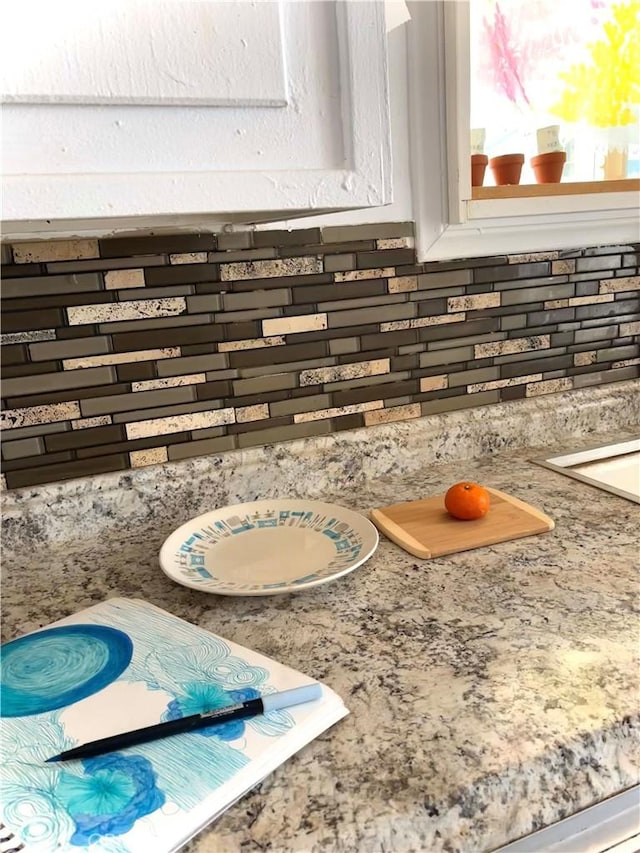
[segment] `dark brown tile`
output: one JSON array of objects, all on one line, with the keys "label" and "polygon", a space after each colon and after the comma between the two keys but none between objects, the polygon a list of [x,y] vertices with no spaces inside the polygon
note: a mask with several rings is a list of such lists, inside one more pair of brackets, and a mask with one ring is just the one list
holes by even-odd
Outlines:
[{"label": "dark brown tile", "polygon": [[257,248],[263,247],[296,246],[318,243],[321,241],[321,233],[319,228],[292,230],[255,231],[253,234],[253,246]]},{"label": "dark brown tile", "polygon": [[3,311],[26,310],[36,307],[40,309],[51,308],[62,308],[79,305],[114,303],[116,298],[114,291],[98,291],[100,292],[74,293],[62,293],[51,296],[40,296],[7,300],[3,300]]},{"label": "dark brown tile", "polygon": [[88,273],[84,274],[78,274],[38,276],[32,276],[25,278],[3,280],[2,295],[3,299],[38,297],[51,297],[59,294],[82,293],[101,290],[104,288],[102,276],[98,273]]},{"label": "dark brown tile", "polygon": [[330,423],[332,431],[335,432],[364,427],[364,416],[359,413],[354,413],[356,414],[346,415],[330,419]]},{"label": "dark brown tile", "polygon": [[56,453],[35,455],[33,456],[3,461],[2,466],[4,473],[14,472],[25,469],[30,469],[35,467],[53,465],[60,462],[71,461],[74,454],[70,451]]},{"label": "dark brown tile", "polygon": [[538,311],[534,311],[527,314],[527,323],[528,327],[539,326],[546,326],[566,322],[570,322],[575,319],[578,319],[576,313],[576,309],[571,307],[565,308]]},{"label": "dark brown tile", "polygon": [[407,354],[391,358],[391,372],[409,371],[418,367],[419,365],[419,360],[418,353]]},{"label": "dark brown tile", "polygon": [[89,448],[79,449],[76,454],[79,459],[85,459],[96,458],[121,452],[129,452],[180,443],[189,440],[190,432],[182,432],[165,435],[153,436],[130,441],[121,441]]},{"label": "dark brown tile", "polygon": [[128,467],[128,458],[126,454],[116,454],[118,455],[90,459],[65,462],[22,471],[6,472],[7,485],[11,489],[35,485],[43,483],[69,479],[113,471],[124,470]]},{"label": "dark brown tile", "polygon": [[415,263],[415,251],[412,249],[388,249],[371,252],[357,253],[357,268],[362,270],[372,268],[394,267],[398,265]]},{"label": "dark brown tile", "polygon": [[550,273],[550,261],[518,264],[508,264],[492,267],[475,267],[473,275],[475,283],[512,280],[548,276]]},{"label": "dark brown tile", "polygon": [[23,344],[16,344],[14,345],[4,345],[1,349],[1,360],[3,365],[13,365],[24,364],[28,358],[28,353],[27,346]]},{"label": "dark brown tile", "polygon": [[631,299],[591,305],[580,306],[575,309],[576,313],[576,319],[580,321],[602,318],[610,318],[619,317],[627,313],[632,314],[638,311],[640,307],[640,300],[636,298]]},{"label": "dark brown tile", "polygon": [[64,320],[63,313],[60,309],[35,309],[27,311],[14,312],[10,312],[5,309],[2,314],[2,331],[7,332],[48,329],[63,325]]},{"label": "dark brown tile", "polygon": [[123,393],[130,390],[128,385],[119,383],[109,385],[75,389],[68,389],[56,392],[48,393],[24,395],[9,398],[8,403],[10,408],[20,408],[82,399],[109,396]]},{"label": "dark brown tile", "polygon": [[170,266],[149,268],[145,270],[145,282],[149,287],[165,285],[197,283],[202,282],[215,282],[219,280],[219,268],[218,264],[200,263],[194,264],[181,264]]},{"label": "dark brown tile", "polygon": [[459,259],[451,261],[436,261],[423,264],[426,272],[434,272],[451,270],[456,269],[472,269],[505,265],[508,263],[507,256],[499,256],[476,258]]},{"label": "dark brown tile", "polygon": [[[202,383],[195,386],[196,390],[196,397],[198,401],[202,400],[221,399],[228,397],[232,394],[232,387],[231,382],[227,380],[217,381]],[[234,405],[241,405],[239,404],[234,402]]]},{"label": "dark brown tile", "polygon": [[227,427],[229,435],[237,435],[285,426],[292,424],[294,419],[290,416],[283,416],[261,420],[238,424],[232,424]]},{"label": "dark brown tile", "polygon": [[316,332],[298,333],[294,335],[285,336],[288,342],[299,343],[315,342],[324,340],[329,341],[334,341],[363,334],[373,334],[379,331],[379,324],[368,324],[363,326],[353,327],[345,327],[333,329],[329,329]]},{"label": "dark brown tile", "polygon": [[387,399],[418,393],[419,389],[419,382],[416,378],[400,382],[396,382],[377,384],[350,389],[343,391],[335,391],[331,393],[332,406],[339,407],[367,402],[374,400]]},{"label": "dark brown tile", "polygon": [[223,329],[222,325],[212,323],[208,325],[179,327],[127,333],[113,335],[113,346],[115,352],[132,352],[136,350],[153,349],[159,347],[163,347],[183,345],[193,345],[201,343],[218,342],[223,339]]},{"label": "dark brown tile", "polygon": [[230,367],[235,368],[241,368],[316,359],[327,355],[327,345],[323,342],[280,346],[247,351],[229,352]]},{"label": "dark brown tile", "polygon": [[224,325],[223,340],[227,341],[231,341],[253,339],[259,338],[262,334],[261,325],[258,321],[245,321],[247,322],[228,323]]},{"label": "dark brown tile", "polygon": [[333,255],[372,251],[376,249],[375,241],[371,240],[369,241],[355,241],[340,243],[332,243],[326,244],[320,243],[301,246],[278,248],[278,254],[281,258],[308,255],[325,255],[329,257]]},{"label": "dark brown tile", "polygon": [[182,356],[203,355],[212,354],[218,351],[216,344],[210,343],[205,344],[185,345],[181,347]]},{"label": "dark brown tile", "polygon": [[118,381],[123,382],[142,381],[156,378],[155,364],[151,362],[132,363],[117,365],[116,369]]},{"label": "dark brown tile", "polygon": [[392,223],[375,223],[359,225],[350,225],[326,226],[322,228],[322,239],[324,243],[343,242],[354,240],[389,239],[414,236],[414,222],[394,222]]},{"label": "dark brown tile", "polygon": [[16,265],[6,264],[2,265],[1,270],[1,276],[3,280],[18,277],[28,277],[41,275],[43,271],[43,265],[39,263],[34,263],[30,264],[14,264]]},{"label": "dark brown tile", "polygon": [[501,401],[506,401],[522,399],[526,396],[526,384],[504,387],[500,391],[500,397]]},{"label": "dark brown tile", "polygon": [[387,294],[387,284],[386,279],[373,279],[360,281],[335,283],[317,286],[296,287],[292,289],[293,305],[307,304],[306,305],[322,302],[382,295]]},{"label": "dark brown tile", "polygon": [[[533,357],[529,360],[525,360],[513,363],[505,364],[500,365],[500,379],[506,379],[524,375],[563,369],[573,366],[573,356],[570,354],[555,357],[539,358]],[[532,351],[531,356],[540,356],[541,351]]]},{"label": "dark brown tile", "polygon": [[211,251],[216,248],[216,240],[214,235],[209,234],[167,235],[140,237],[119,237],[99,240],[100,254],[102,258],[121,257],[136,255],[159,254]]},{"label": "dark brown tile", "polygon": [[56,330],[56,338],[59,340],[69,340],[79,338],[88,338],[98,334],[98,325],[93,324],[70,327],[61,327]]},{"label": "dark brown tile", "polygon": [[87,260],[82,260],[55,262],[46,263],[47,273],[75,273],[95,271],[111,271],[167,265],[170,261],[166,255],[157,255],[155,256],[143,256],[123,258],[102,258]]},{"label": "dark brown tile", "polygon": [[[53,374],[60,369],[60,364],[56,361],[17,364],[11,365],[6,365],[3,360],[1,371],[3,379],[26,376],[43,373]],[[8,393],[4,388],[2,393]]]},{"label": "dark brown tile", "polygon": [[447,299],[442,298],[440,299],[435,299],[418,302],[418,316],[422,317],[431,316],[442,315],[447,313]]},{"label": "dark brown tile", "polygon": [[[418,329],[408,329],[394,332],[380,332],[376,330],[372,333],[362,334],[360,340],[361,350],[364,351],[385,347],[392,349],[398,346],[402,346],[414,344],[418,342]],[[361,333],[357,330],[355,330],[356,335]],[[369,358],[369,352],[366,357]]]},{"label": "dark brown tile", "polygon": [[[243,396],[229,396],[224,399],[224,407],[242,407],[280,402],[287,400],[292,397],[293,391],[284,389],[282,390],[268,391],[258,392],[254,394],[247,394]],[[308,389],[295,389],[298,391],[306,391],[308,394]],[[266,380],[273,377],[265,377]],[[237,380],[234,385],[238,384]]]},{"label": "dark brown tile", "polygon": [[72,450],[84,447],[93,447],[111,442],[123,440],[127,437],[123,425],[109,425],[100,427],[77,430],[45,436],[45,446],[49,452]]}]

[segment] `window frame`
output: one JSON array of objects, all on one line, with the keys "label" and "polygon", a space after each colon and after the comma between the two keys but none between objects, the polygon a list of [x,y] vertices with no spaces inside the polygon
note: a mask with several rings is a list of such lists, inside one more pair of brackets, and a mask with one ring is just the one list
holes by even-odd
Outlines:
[{"label": "window frame", "polygon": [[623,191],[495,199],[472,199],[470,167],[469,0],[419,0],[409,4],[411,15],[408,38],[409,118],[416,231],[416,249],[419,261],[424,261],[565,249],[590,245],[623,244],[640,240],[640,192],[637,188]]}]

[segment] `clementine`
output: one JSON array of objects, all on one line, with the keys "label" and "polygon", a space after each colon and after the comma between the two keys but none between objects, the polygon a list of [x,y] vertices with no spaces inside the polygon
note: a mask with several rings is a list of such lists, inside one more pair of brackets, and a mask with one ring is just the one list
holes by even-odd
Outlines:
[{"label": "clementine", "polygon": [[490,506],[490,496],[486,489],[474,482],[460,482],[450,487],[446,493],[444,503],[449,514],[455,518],[463,520],[472,520],[481,518],[488,513]]}]

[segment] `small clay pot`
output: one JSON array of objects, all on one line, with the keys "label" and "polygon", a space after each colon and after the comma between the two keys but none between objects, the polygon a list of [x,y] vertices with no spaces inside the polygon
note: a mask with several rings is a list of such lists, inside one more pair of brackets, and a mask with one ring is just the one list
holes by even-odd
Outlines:
[{"label": "small clay pot", "polygon": [[471,180],[472,186],[481,186],[483,185],[486,168],[488,163],[488,159],[487,155],[481,154],[471,154]]},{"label": "small clay pot", "polygon": [[489,159],[489,165],[492,170],[496,184],[499,186],[506,185],[515,185],[519,184],[523,163],[524,165],[524,154],[509,154],[496,157]]},{"label": "small clay pot", "polygon": [[563,169],[566,159],[566,151],[556,151],[535,155],[530,161],[537,183],[557,183],[561,181]]}]

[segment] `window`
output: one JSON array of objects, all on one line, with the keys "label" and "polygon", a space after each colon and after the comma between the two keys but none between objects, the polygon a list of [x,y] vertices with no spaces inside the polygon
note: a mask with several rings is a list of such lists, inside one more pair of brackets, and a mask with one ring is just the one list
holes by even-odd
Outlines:
[{"label": "window", "polygon": [[[520,184],[535,184],[537,180],[531,166],[531,157],[558,149],[566,156],[561,178],[563,183],[620,180],[640,176],[639,110],[640,106],[640,0],[573,0],[569,3],[552,0],[470,0],[470,119],[472,138],[485,139],[484,150],[490,156],[517,152],[525,155]],[[492,170],[487,169],[484,186],[496,184]]]},{"label": "window", "polygon": [[[638,136],[627,146],[624,183],[600,181],[586,185],[583,181],[599,177],[597,169],[602,156],[604,135],[594,127],[589,148],[578,150],[577,132],[588,120],[570,121],[550,109],[562,99],[561,72],[569,75],[589,50],[587,37],[571,43],[571,49],[548,48],[558,61],[538,68],[542,83],[530,72],[536,63],[531,58],[524,81],[528,88],[511,90],[517,101],[497,109],[496,75],[475,70],[481,41],[473,29],[479,11],[470,9],[473,2],[488,15],[490,26],[496,27],[495,7],[514,12],[528,4],[527,27],[522,26],[522,36],[535,45],[545,41],[540,21],[532,22],[543,8],[552,9],[555,31],[563,32],[568,13],[576,26],[575,6],[586,4],[594,11],[589,37],[606,32],[605,21],[615,4],[609,0],[576,0],[566,4],[560,0],[433,0],[410,3],[409,48],[409,86],[412,165],[417,245],[420,260],[532,252],[610,243],[634,242],[640,240],[640,181],[637,176]],[[482,197],[471,188],[471,144],[472,114],[475,128],[485,126],[486,144],[505,154],[498,146],[518,143],[528,160],[541,126],[560,125],[560,139],[569,149],[567,178],[550,190],[548,185],[474,188],[494,197]],[[483,89],[488,106],[472,102],[472,94]],[[639,0],[619,0],[632,6],[636,22],[640,12]],[[637,101],[628,108],[638,120],[638,83],[632,93]],[[549,79],[559,79],[554,93],[550,91]],[[513,48],[521,57],[526,49],[521,45]],[[638,37],[630,52],[640,50]]]}]

